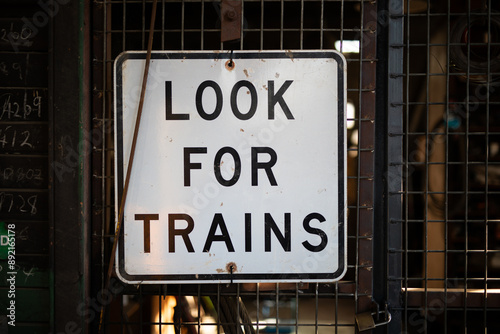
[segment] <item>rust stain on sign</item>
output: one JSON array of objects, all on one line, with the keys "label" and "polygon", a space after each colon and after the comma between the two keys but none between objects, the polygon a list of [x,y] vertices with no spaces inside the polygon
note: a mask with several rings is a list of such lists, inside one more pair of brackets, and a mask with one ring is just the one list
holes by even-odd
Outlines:
[{"label": "rust stain on sign", "polygon": [[225,67],[226,69],[230,71],[232,71],[235,67],[235,62],[231,59],[227,61],[226,60]]},{"label": "rust stain on sign", "polygon": [[237,272],[237,267],[236,263],[232,262],[230,262],[226,264],[226,270],[227,272],[232,273]]}]

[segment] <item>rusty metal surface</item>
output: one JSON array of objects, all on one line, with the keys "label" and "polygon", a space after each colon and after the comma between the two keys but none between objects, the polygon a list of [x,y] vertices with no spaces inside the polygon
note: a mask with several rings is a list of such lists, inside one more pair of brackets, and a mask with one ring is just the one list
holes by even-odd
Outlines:
[{"label": "rusty metal surface", "polygon": [[241,34],[242,12],[242,1],[236,0],[221,0],[221,42],[230,41],[240,39]]},{"label": "rusty metal surface", "polygon": [[373,238],[374,218],[373,213],[374,191],[374,177],[375,105],[375,84],[376,64],[375,60],[376,46],[376,36],[377,6],[375,2],[365,3],[361,6],[363,12],[363,20],[360,59],[360,80],[359,84],[361,89],[360,95],[359,156],[359,176],[358,184],[359,189],[358,202],[358,225],[356,238],[358,255],[357,266],[358,277],[357,286],[356,313],[358,314],[371,311],[373,306],[372,296],[373,290],[372,274],[373,262]]},{"label": "rusty metal surface", "polygon": [[[388,4],[388,47],[389,45],[387,70],[388,92],[387,121],[388,143],[387,174],[386,178],[387,186],[388,217],[387,230],[388,239],[386,243],[388,251],[387,260],[388,264],[387,277],[387,301],[393,309],[398,308],[401,304],[401,283],[396,279],[402,275],[401,254],[390,250],[400,249],[402,245],[402,227],[401,220],[403,200],[401,194],[403,150],[402,146],[403,110],[402,102],[403,92],[403,51],[401,47],[403,40],[403,7],[400,1]],[[402,315],[399,311],[393,312],[393,322],[388,326],[391,331],[395,332],[401,329]]]},{"label": "rusty metal surface", "polygon": [[88,222],[86,206],[87,200],[86,196],[89,184],[84,183],[89,180],[88,159],[89,141],[87,136],[89,132],[86,109],[83,99],[86,94],[81,87],[88,76],[81,76],[86,67],[86,61],[81,60],[82,55],[79,49],[80,33],[79,16],[84,14],[78,2],[72,2],[64,6],[60,6],[59,15],[54,16],[51,26],[53,33],[51,41],[53,46],[51,50],[53,65],[51,77],[51,87],[53,96],[52,123],[51,131],[53,135],[53,161],[51,166],[63,166],[65,173],[58,175],[54,171],[52,183],[54,205],[53,212],[53,231],[54,239],[52,260],[55,268],[50,278],[53,284],[51,303],[54,326],[51,332],[62,332],[70,321],[74,326],[72,328],[84,331],[86,324],[77,312],[86,292],[86,269],[83,264],[86,254],[82,253],[87,250],[83,246],[86,236],[84,232]]}]

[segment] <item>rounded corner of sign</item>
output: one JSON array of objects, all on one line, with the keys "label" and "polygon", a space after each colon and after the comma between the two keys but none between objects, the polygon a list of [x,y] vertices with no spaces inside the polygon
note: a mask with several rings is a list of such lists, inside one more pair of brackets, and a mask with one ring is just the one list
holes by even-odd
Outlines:
[{"label": "rounded corner of sign", "polygon": [[347,265],[343,264],[342,263],[342,267],[337,271],[339,274],[340,275],[335,275],[334,280],[332,281],[336,282],[341,280],[345,275],[347,271]]},{"label": "rounded corner of sign", "polygon": [[[340,256],[341,264],[337,272],[340,274],[336,276],[336,281],[341,280],[345,275],[347,271],[347,231],[346,231],[345,230],[344,236],[344,243],[343,252],[343,256]],[[347,224],[346,227],[345,229],[346,230],[347,230]],[[346,220],[346,225],[347,223],[347,221]]]},{"label": "rounded corner of sign", "polygon": [[337,50],[332,50],[333,53],[337,56],[341,58],[344,64],[346,64],[347,63],[345,55],[341,52]]},{"label": "rounded corner of sign", "polygon": [[114,61],[114,65],[115,69],[119,66],[120,66],[129,58],[130,52],[128,51],[123,51],[116,57]]},{"label": "rounded corner of sign", "polygon": [[347,271],[347,267],[344,262],[342,264],[338,269],[338,270],[333,273],[326,278],[315,280],[313,281],[317,282],[328,283],[332,283],[340,281],[345,275]]},{"label": "rounded corner of sign", "polygon": [[118,278],[122,283],[129,284],[136,284],[139,282],[138,281],[131,279],[134,277],[133,276],[126,273],[124,268],[120,265],[115,267],[115,273]]},{"label": "rounded corner of sign", "polygon": [[337,62],[340,68],[342,68],[343,72],[345,72],[347,68],[347,61],[344,55],[344,54],[339,51],[335,50],[330,50],[329,52],[329,56]]},{"label": "rounded corner of sign", "polygon": [[124,51],[119,54],[116,57],[114,61],[114,66],[115,74],[117,70],[121,68],[126,61],[131,58],[132,54],[139,53],[136,51]]}]

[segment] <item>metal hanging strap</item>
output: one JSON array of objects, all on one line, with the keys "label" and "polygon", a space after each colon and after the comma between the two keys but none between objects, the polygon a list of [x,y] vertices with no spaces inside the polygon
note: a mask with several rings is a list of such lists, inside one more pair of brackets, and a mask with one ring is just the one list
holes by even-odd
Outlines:
[{"label": "metal hanging strap", "polygon": [[[119,208],[118,217],[116,224],[113,245],[111,251],[110,261],[108,266],[108,270],[106,278],[106,290],[109,286],[114,264],[115,256],[123,218],[124,209],[126,201],[132,168],[134,160],[136,144],[139,130],[143,107],[146,89],[153,42],[154,27],[156,15],[157,0],[154,0],[152,8],[147,53],[143,78],[141,92],[138,109],[132,142],[124,186]],[[101,333],[105,308],[103,305],[101,308],[99,326],[99,333]]]}]

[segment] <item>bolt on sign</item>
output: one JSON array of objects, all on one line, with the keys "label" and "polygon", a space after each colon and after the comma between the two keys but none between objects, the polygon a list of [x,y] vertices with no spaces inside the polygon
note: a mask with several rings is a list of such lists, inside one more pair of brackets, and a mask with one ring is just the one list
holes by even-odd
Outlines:
[{"label": "bolt on sign", "polygon": [[[117,255],[117,274],[126,283],[315,282],[328,282],[339,280],[346,271],[346,62],[342,55],[333,51],[263,51],[251,52],[152,52],[144,104],[130,179]],[[115,60],[115,78],[116,208],[118,208],[127,169],[140,95],[146,52],[125,52]]]}]

